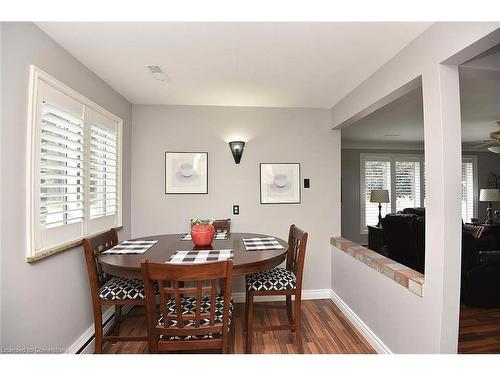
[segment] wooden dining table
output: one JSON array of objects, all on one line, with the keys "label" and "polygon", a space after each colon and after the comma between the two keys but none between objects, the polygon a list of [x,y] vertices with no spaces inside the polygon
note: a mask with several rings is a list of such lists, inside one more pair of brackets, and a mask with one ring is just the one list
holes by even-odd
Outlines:
[{"label": "wooden dining table", "polygon": [[203,248],[195,248],[193,241],[181,240],[187,233],[178,233],[176,234],[166,234],[149,236],[131,239],[132,240],[157,240],[158,242],[142,254],[102,254],[97,257],[103,272],[115,276],[127,277],[137,279],[142,279],[140,264],[142,260],[148,259],[153,262],[166,263],[176,251],[184,251],[189,250],[193,251],[214,249],[215,250],[232,249],[234,258],[233,275],[244,275],[264,271],[275,267],[282,263],[286,258],[288,247],[287,242],[272,235],[283,247],[283,249],[275,250],[259,250],[247,251],[242,240],[243,238],[272,237],[268,235],[253,233],[230,233],[227,239],[221,240],[213,240],[211,247]]}]

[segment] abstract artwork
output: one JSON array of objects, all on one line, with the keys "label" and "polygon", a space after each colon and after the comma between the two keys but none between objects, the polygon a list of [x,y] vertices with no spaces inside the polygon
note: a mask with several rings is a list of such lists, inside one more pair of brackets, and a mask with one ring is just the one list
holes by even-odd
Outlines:
[{"label": "abstract artwork", "polygon": [[165,152],[165,194],[208,194],[208,153],[204,152]]},{"label": "abstract artwork", "polygon": [[300,189],[300,163],[260,163],[260,204],[297,204],[301,202]]}]

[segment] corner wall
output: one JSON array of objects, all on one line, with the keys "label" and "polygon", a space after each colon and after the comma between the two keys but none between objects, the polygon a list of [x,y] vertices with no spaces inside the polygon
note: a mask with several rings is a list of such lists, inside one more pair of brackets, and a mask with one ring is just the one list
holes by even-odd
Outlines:
[{"label": "corner wall", "polygon": [[2,210],[1,267],[1,281],[2,331],[1,344],[3,348],[68,348],[93,322],[92,309],[85,262],[81,247],[69,250],[32,264],[26,263],[26,194],[27,120],[29,65],[34,64],[69,86],[123,119],[123,206],[123,230],[119,233],[121,238],[128,238],[130,234],[130,186],[131,104],[51,39],[33,23],[3,23],[1,37],[1,66],[2,120],[1,158],[2,180],[1,203]]},{"label": "corner wall", "polygon": [[[189,231],[189,220],[194,217],[232,218],[232,231],[265,233],[287,239],[289,225],[293,223],[309,232],[309,237],[305,268],[304,290],[331,289],[330,267],[331,257],[329,238],[340,233],[340,207],[334,203],[340,195],[340,132],[329,129],[329,110],[237,107],[181,106],[159,106],[133,105],[132,181],[132,236],[141,236],[165,233],[180,233]],[[165,151],[208,151],[209,169],[209,195],[166,195],[164,191],[164,155]],[[259,162],[299,162],[301,166],[301,178],[311,178],[311,189],[304,189],[301,180],[302,204],[261,205],[259,197]],[[242,138],[247,141],[240,165],[235,164],[227,141]],[[232,216],[232,204],[240,204],[240,216]],[[241,291],[241,280],[236,283],[235,291]]]},{"label": "corner wall", "polygon": [[453,64],[460,64],[498,43],[500,34],[497,30],[500,23],[436,23],[415,40],[332,108],[332,128],[340,128],[345,121],[417,77],[421,75],[423,84],[426,172],[426,266],[424,296],[409,296],[404,288],[390,290],[385,286],[384,275],[372,275],[374,271],[362,263],[353,259],[346,259],[335,248],[332,260],[332,289],[370,329],[377,336],[395,353],[456,353],[458,336],[459,293],[461,228],[460,223],[460,107],[458,66],[442,64],[453,57]]}]

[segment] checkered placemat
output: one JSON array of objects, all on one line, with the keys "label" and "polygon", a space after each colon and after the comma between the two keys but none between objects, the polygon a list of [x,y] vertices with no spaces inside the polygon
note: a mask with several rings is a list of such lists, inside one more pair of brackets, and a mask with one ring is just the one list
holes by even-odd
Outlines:
[{"label": "checkered placemat", "polygon": [[[223,232],[216,232],[214,235],[214,240],[224,240],[228,239],[229,235],[230,234],[226,231],[221,231]],[[191,235],[192,234],[188,233],[184,235],[183,235],[181,239],[183,241],[191,241],[192,239]]]},{"label": "checkered placemat", "polygon": [[242,238],[247,251],[270,250],[276,250],[285,248],[273,237],[264,237],[260,238]]},{"label": "checkered placemat", "polygon": [[178,251],[174,253],[166,263],[201,263],[215,261],[220,261],[228,259],[233,257],[233,249],[224,249],[222,250],[218,250],[182,251]]},{"label": "checkered placemat", "polygon": [[129,240],[123,242],[108,250],[103,252],[105,254],[142,254],[159,241],[157,240]]}]

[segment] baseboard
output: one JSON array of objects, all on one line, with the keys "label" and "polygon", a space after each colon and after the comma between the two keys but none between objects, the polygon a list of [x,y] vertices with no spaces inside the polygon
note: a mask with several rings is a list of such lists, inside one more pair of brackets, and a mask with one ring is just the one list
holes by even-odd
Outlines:
[{"label": "baseboard", "polygon": [[[330,299],[331,297],[330,292],[332,291],[329,289],[315,289],[311,290],[302,290],[302,300],[323,299]],[[256,296],[254,300],[257,302],[274,301],[284,301],[286,296]],[[235,303],[245,303],[245,292],[235,292],[237,293],[232,293],[232,297]]]},{"label": "baseboard", "polygon": [[392,354],[392,352],[383,342],[363,321],[360,317],[356,315],[346,303],[332,290],[330,290],[330,297],[333,302],[342,312],[358,330],[376,351],[377,353],[382,354]]},{"label": "baseboard", "polygon": [[[90,354],[94,353],[95,345],[95,337],[94,324],[92,324],[71,346],[67,348],[66,353],[69,354]],[[104,332],[107,332],[112,326],[114,322],[114,308],[112,307],[103,312],[102,319],[104,323]],[[122,314],[125,315],[132,309],[133,305],[127,305],[122,307]]]}]

